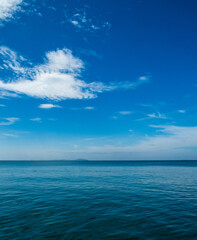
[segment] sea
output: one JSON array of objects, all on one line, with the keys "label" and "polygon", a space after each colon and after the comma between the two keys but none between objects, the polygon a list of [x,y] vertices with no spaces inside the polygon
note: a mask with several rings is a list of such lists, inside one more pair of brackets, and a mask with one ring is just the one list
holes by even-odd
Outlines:
[{"label": "sea", "polygon": [[0,161],[0,240],[40,240],[44,239],[59,240],[164,240],[185,240],[197,240],[197,161]]}]

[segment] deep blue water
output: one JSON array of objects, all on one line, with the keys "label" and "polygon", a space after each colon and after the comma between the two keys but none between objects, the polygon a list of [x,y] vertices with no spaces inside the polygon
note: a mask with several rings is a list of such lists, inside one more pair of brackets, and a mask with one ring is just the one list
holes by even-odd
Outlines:
[{"label": "deep blue water", "polygon": [[179,240],[190,239],[197,239],[197,162],[162,162],[158,163],[150,162],[139,163],[135,162],[94,162],[80,162],[76,163],[56,162],[0,162],[0,239],[13,240],[17,239],[26,240],[52,239],[79,240],[115,239],[119,240],[126,239],[141,240],[156,239],[160,240],[165,239]]}]

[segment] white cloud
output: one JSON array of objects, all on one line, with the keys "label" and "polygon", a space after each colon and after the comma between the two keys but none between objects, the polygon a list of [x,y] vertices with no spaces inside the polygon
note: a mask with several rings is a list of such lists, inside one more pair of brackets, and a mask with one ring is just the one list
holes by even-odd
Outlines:
[{"label": "white cloud", "polygon": [[187,127],[168,125],[151,125],[149,126],[158,129],[161,133],[162,134],[151,137],[148,137],[144,140],[142,141],[138,144],[132,147],[133,149],[137,150],[141,150],[143,149],[148,151],[157,150],[167,150],[169,151],[173,149],[174,150],[178,150],[178,151],[182,148],[186,148],[197,147],[197,127]]},{"label": "white cloud", "polygon": [[146,150],[169,150],[169,151],[173,149],[179,150],[182,148],[186,148],[197,147],[197,127],[188,127],[169,125],[150,125],[150,127],[158,129],[161,134],[162,135],[158,135],[151,137],[149,137],[141,142],[138,146],[138,149],[142,147]]},{"label": "white cloud", "polygon": [[151,118],[165,119],[167,118],[165,115],[158,112],[158,113],[147,114],[148,117]]},{"label": "white cloud", "polygon": [[83,67],[83,63],[80,59],[73,56],[71,51],[67,49],[61,49],[63,50],[52,51],[47,53],[45,63],[41,65],[37,65],[31,68],[27,67],[21,67],[19,63],[16,60],[15,54],[9,59],[10,63],[5,66],[7,68],[11,68],[14,72],[19,71],[22,76],[18,77],[13,81],[5,82],[0,80],[0,89],[5,91],[9,91],[13,92],[17,94],[25,94],[29,96],[40,98],[46,98],[56,100],[71,98],[78,99],[87,98],[91,98],[95,97],[93,91],[96,90],[96,85],[89,85],[83,81],[78,78],[80,72]]},{"label": "white cloud", "polygon": [[111,87],[110,91],[111,90],[113,90],[118,88],[122,89],[120,88],[125,89],[135,89],[139,86],[145,83],[148,83],[150,81],[151,77],[150,75],[144,75],[146,76],[141,76],[134,82],[127,81],[123,82],[116,82],[112,83],[107,87]]},{"label": "white cloud", "polygon": [[52,104],[41,104],[40,103],[39,108],[46,109],[57,108],[61,108],[61,106]]},{"label": "white cloud", "polygon": [[69,108],[72,110],[93,110],[96,108],[92,106],[87,106],[85,107],[80,107],[74,108],[76,107],[73,108]]},{"label": "white cloud", "polygon": [[70,22],[73,23],[71,24],[78,26],[79,26],[79,25],[78,21],[74,20]]},{"label": "white cloud", "polygon": [[0,107],[5,107],[7,105],[1,104],[0,103]]},{"label": "white cloud", "polygon": [[[4,23],[14,19],[16,19],[17,14],[18,12],[29,15],[35,14],[39,16],[42,16],[42,14],[43,13],[39,12],[40,6],[37,5],[37,1],[17,0],[0,0],[0,25],[3,25]],[[48,8],[52,9],[49,7],[48,7]]]},{"label": "white cloud", "polygon": [[2,97],[10,95],[15,97],[22,94],[37,98],[57,100],[72,99],[88,99],[97,97],[96,93],[101,93],[105,91],[111,91],[119,88],[134,89],[143,83],[148,82],[151,76],[145,76],[141,77],[135,82],[120,82],[107,85],[101,82],[94,82],[88,83],[82,80],[80,74],[85,65],[80,58],[75,57],[69,49],[65,49],[53,51],[46,53],[45,61],[43,64],[32,66],[30,62],[6,47],[0,47],[0,54],[3,60],[3,63],[1,67],[1,71],[8,71],[12,78],[8,79],[0,80],[0,96]]},{"label": "white cloud", "polygon": [[5,121],[1,122],[0,121],[0,125],[11,125],[15,123],[17,121],[21,119],[13,117],[12,117],[10,118],[1,118]]},{"label": "white cloud", "polygon": [[7,21],[13,17],[14,13],[21,10],[21,5],[23,1],[21,0],[0,0],[0,21]]},{"label": "white cloud", "polygon": [[0,89],[0,99],[6,99],[10,97],[19,97],[19,95],[15,93],[6,91],[1,91]]},{"label": "white cloud", "polygon": [[185,113],[187,111],[185,110],[178,110],[179,113]]},{"label": "white cloud", "polygon": [[133,132],[133,130],[131,129],[127,130],[130,132]]},{"label": "white cloud", "polygon": [[39,122],[41,122],[42,119],[40,118],[33,118],[31,119],[30,120],[30,121]]},{"label": "white cloud", "polygon": [[42,65],[39,66],[38,70],[43,71],[51,71],[49,72],[58,71],[62,71],[66,73],[70,72],[76,75],[79,71],[80,72],[83,67],[83,62],[78,58],[73,56],[71,51],[68,49],[67,49],[63,48],[65,49],[55,51],[51,51],[47,53],[46,54],[46,63]]},{"label": "white cloud", "polygon": [[133,112],[129,111],[120,111],[119,114],[124,115],[129,115]]},{"label": "white cloud", "polygon": [[84,107],[85,110],[91,110],[95,109],[95,108],[91,106]]}]

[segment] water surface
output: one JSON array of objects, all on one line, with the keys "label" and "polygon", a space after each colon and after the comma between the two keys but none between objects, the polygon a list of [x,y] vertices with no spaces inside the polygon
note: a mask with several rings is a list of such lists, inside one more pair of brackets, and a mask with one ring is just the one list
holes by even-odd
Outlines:
[{"label": "water surface", "polygon": [[115,239],[119,240],[126,239],[140,240],[165,239],[197,239],[197,162],[134,162],[78,162],[74,163],[68,162],[24,162],[0,162],[0,239],[4,240],[27,239],[37,240],[42,239],[89,240],[106,239]]}]

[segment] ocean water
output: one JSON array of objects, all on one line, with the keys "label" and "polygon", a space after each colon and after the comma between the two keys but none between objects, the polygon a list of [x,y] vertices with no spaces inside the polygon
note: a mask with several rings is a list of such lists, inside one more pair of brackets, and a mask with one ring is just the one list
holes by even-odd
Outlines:
[{"label": "ocean water", "polygon": [[188,240],[197,239],[197,162],[182,162],[106,162],[78,162],[74,163],[68,162],[0,162],[0,240],[13,240],[17,239],[26,240],[52,239],[79,240],[115,239],[120,240],[127,239],[140,240],[157,239]]}]

